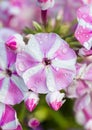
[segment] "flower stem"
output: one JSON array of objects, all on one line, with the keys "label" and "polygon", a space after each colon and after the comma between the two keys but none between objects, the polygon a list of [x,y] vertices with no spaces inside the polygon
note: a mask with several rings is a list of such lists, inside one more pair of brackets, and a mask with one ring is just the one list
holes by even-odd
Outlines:
[{"label": "flower stem", "polygon": [[46,27],[47,21],[47,10],[41,10],[41,14],[42,22],[44,26],[45,27]]},{"label": "flower stem", "polygon": [[19,115],[19,119],[22,123],[26,114],[26,109],[24,104],[22,102],[21,106],[21,110]]}]

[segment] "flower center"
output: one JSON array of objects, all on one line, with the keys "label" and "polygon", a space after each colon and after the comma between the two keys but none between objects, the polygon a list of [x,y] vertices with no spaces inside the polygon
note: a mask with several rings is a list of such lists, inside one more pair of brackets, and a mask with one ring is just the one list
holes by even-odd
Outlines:
[{"label": "flower center", "polygon": [[6,73],[10,78],[12,74],[12,71],[9,69],[6,69]]},{"label": "flower center", "polygon": [[51,60],[47,58],[45,58],[44,57],[43,62],[46,66],[51,64]]}]

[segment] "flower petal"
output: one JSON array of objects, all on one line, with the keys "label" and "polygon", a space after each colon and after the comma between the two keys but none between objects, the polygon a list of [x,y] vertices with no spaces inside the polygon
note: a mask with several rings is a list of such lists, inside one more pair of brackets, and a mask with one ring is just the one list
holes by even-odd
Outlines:
[{"label": "flower petal", "polygon": [[70,70],[75,70],[75,68],[74,64],[76,63],[76,59],[65,60],[61,60],[57,58],[56,57],[53,61],[52,59],[52,66],[55,68],[62,68]]},{"label": "flower petal", "polygon": [[[28,88],[32,90],[33,92],[40,93],[47,93],[48,92],[48,88],[46,87],[46,83],[45,70],[44,69],[40,69],[37,73],[29,77],[29,79],[26,83],[26,80],[24,79]],[[31,69],[30,68],[30,70],[31,70]]]},{"label": "flower petal", "polygon": [[[40,47],[38,42],[34,36],[35,35],[31,35],[31,37],[29,41],[28,40],[28,45],[25,50],[26,52],[30,54],[33,58],[39,61],[42,61],[43,57],[43,54],[41,52]],[[28,50],[29,50],[29,51],[28,52]]]},{"label": "flower petal", "polygon": [[11,130],[16,129],[19,124],[16,114],[15,110],[11,107],[11,106],[0,103],[0,112],[2,112],[1,115],[2,113],[2,118],[0,118],[0,127],[4,130]]},{"label": "flower petal", "polygon": [[61,45],[62,43],[63,45],[63,40],[57,35],[56,34],[56,39],[54,44],[47,54],[46,57],[50,59],[52,59],[54,54],[54,53],[58,51]]},{"label": "flower petal", "polygon": [[32,59],[34,58],[25,52],[23,50],[22,52],[17,54],[16,65],[16,69],[19,75],[22,75],[23,72],[32,67],[37,65],[39,63],[34,59]]},{"label": "flower petal", "polygon": [[33,67],[25,71],[22,76],[26,85],[27,81],[28,83],[29,78],[36,74],[37,72],[44,68],[43,64],[39,64],[39,65]]},{"label": "flower petal", "polygon": [[46,83],[48,90],[52,92],[56,90],[56,88],[54,76],[52,71],[50,67],[46,67],[45,69],[46,73]]}]

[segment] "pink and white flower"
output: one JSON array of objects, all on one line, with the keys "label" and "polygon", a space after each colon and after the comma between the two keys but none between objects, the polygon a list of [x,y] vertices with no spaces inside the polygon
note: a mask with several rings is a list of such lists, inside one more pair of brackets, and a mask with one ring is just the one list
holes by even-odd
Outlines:
[{"label": "pink and white flower", "polygon": [[62,99],[66,96],[65,95],[64,93],[60,93],[59,91],[55,91],[57,92],[49,93],[46,95],[46,100],[48,104],[52,109],[56,111],[60,109],[60,107],[64,104],[65,100]]},{"label": "pink and white flower", "polygon": [[77,13],[78,21],[78,26],[75,33],[75,36],[78,40],[85,48],[89,50],[92,46],[92,23],[91,25],[92,17],[92,6],[90,5],[86,5],[80,8],[79,9]]},{"label": "pink and white flower", "polygon": [[32,35],[31,36],[28,42],[28,43],[23,51],[17,54],[16,67],[18,73],[23,79],[25,83],[28,87],[30,89],[34,92],[39,93],[44,93],[53,92],[58,90],[65,89],[72,81],[75,75],[75,71],[76,55],[75,53],[64,40],[61,39],[57,34],[53,33],[38,33],[40,34]]},{"label": "pink and white flower", "polygon": [[15,111],[11,106],[3,104],[4,103],[0,103],[0,128],[3,130],[22,130],[22,128],[17,118],[16,112]]},{"label": "pink and white flower", "polygon": [[0,44],[0,51],[1,49],[0,58],[0,102],[7,104],[9,104],[13,105],[19,103],[24,99],[24,95],[27,90],[27,89],[24,83],[22,78],[18,75],[15,68],[16,54],[8,48],[6,47],[4,43]]},{"label": "pink and white flower", "polygon": [[53,7],[55,3],[55,0],[37,0],[38,5],[40,6],[42,10],[47,10],[49,8]]},{"label": "pink and white flower", "polygon": [[37,105],[39,101],[39,99],[38,94],[37,94],[33,92],[28,92],[25,96],[24,100],[26,108],[31,112],[34,110]]},{"label": "pink and white flower", "polygon": [[37,13],[38,11],[41,12],[40,11],[33,0],[24,0],[20,1],[16,0],[2,0],[4,1],[0,1],[0,22],[2,25],[2,26],[11,28],[19,32],[23,32],[21,31],[26,27],[27,27],[31,26],[32,28],[32,22],[36,20],[39,21],[40,19],[40,13]]}]

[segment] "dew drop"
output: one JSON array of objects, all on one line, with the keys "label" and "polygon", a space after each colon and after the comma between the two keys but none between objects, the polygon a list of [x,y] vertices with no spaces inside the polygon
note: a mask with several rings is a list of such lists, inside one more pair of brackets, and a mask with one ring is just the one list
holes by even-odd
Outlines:
[{"label": "dew drop", "polygon": [[41,44],[44,42],[40,41],[40,45]]},{"label": "dew drop", "polygon": [[25,69],[25,65],[22,63],[21,62],[18,66],[20,71],[23,71]]},{"label": "dew drop", "polygon": [[59,68],[57,66],[56,71],[59,71]]},{"label": "dew drop", "polygon": [[67,53],[67,49],[65,47],[62,51],[63,53]]}]

